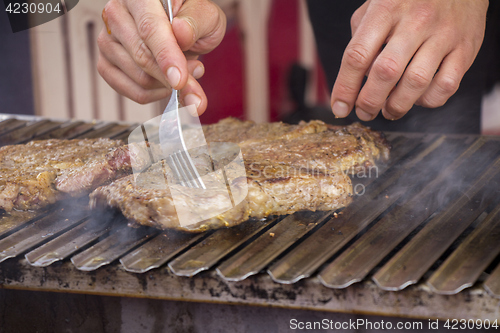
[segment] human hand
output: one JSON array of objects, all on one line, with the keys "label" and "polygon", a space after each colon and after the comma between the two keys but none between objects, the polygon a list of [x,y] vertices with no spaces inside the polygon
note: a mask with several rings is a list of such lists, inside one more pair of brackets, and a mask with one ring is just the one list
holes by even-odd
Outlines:
[{"label": "human hand", "polygon": [[221,9],[210,0],[172,0],[173,18],[172,26],[160,0],[109,0],[103,11],[103,19],[106,25],[98,36],[99,56],[97,67],[100,74],[111,87],[121,94],[141,104],[149,103],[169,96],[172,88],[180,90],[180,99],[184,105],[196,104],[199,115],[203,113],[207,106],[207,98],[202,88],[197,81],[204,73],[203,64],[197,59],[200,54],[208,53],[220,43],[225,33],[226,19]]},{"label": "human hand", "polygon": [[[354,106],[359,119],[366,121],[373,120],[381,109],[385,118],[393,120],[403,117],[414,104],[430,108],[440,107],[456,92],[463,76],[473,63],[483,41],[488,0],[367,0],[353,15],[351,19],[352,38],[344,53],[340,70],[332,91],[332,110],[337,117],[346,117]],[[362,88],[364,76],[368,76],[366,83]]]}]

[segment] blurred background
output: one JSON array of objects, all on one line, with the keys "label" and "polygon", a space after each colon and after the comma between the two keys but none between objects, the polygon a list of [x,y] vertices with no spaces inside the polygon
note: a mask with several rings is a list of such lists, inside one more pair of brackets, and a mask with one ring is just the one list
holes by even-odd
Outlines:
[{"label": "blurred background", "polygon": [[[329,108],[329,93],[317,55],[313,33],[309,22],[305,0],[216,0],[228,15],[228,25],[225,39],[217,49],[201,58],[206,68],[206,74],[200,81],[206,91],[209,101],[208,109],[201,118],[202,123],[212,123],[229,116],[261,122],[283,120],[296,123],[306,112],[316,118],[334,121]],[[18,114],[30,114],[59,119],[103,120],[114,121],[143,122],[161,113],[167,101],[162,101],[146,105],[140,105],[117,94],[98,74],[96,68],[98,51],[96,43],[97,36],[103,25],[101,15],[106,0],[84,0],[64,16],[35,28],[14,34],[10,29],[6,15],[0,15],[0,56],[3,60],[0,65],[0,75],[4,78],[0,84],[1,113]],[[483,100],[482,117],[482,134],[500,134],[500,87],[496,86]]]}]

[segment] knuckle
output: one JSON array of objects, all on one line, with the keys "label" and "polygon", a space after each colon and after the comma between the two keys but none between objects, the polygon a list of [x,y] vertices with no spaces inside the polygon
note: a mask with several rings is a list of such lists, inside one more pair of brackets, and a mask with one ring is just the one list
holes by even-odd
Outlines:
[{"label": "knuckle", "polygon": [[367,112],[374,111],[378,111],[381,109],[382,103],[381,103],[376,99],[372,97],[363,97],[358,100],[357,105],[365,111]]},{"label": "knuckle", "polygon": [[203,9],[206,14],[210,16],[208,17],[218,17],[218,15],[220,15],[219,7],[217,6],[212,2],[207,2]]},{"label": "knuckle", "polygon": [[156,80],[144,71],[140,71],[138,78],[138,82],[137,83],[142,87],[146,89],[153,89],[155,86]]},{"label": "knuckle", "polygon": [[97,63],[97,70],[100,75],[104,78],[107,76],[107,67],[104,62],[101,58],[100,56]]},{"label": "knuckle", "polygon": [[171,62],[170,56],[166,48],[163,48],[157,53],[156,58],[156,63],[159,66],[162,73],[166,73],[166,72],[170,66]]},{"label": "knuckle", "polygon": [[376,61],[372,69],[373,73],[379,78],[384,81],[392,82],[396,81],[400,78],[401,72],[401,67],[395,59],[391,57],[379,57]]},{"label": "knuckle", "polygon": [[362,18],[361,14],[362,14],[359,9],[355,11],[351,17],[350,21],[350,25],[352,29],[353,28],[357,27]]},{"label": "knuckle", "polygon": [[139,36],[143,41],[147,41],[151,39],[156,33],[158,28],[157,22],[157,18],[154,14],[148,13],[142,15],[139,20],[138,30]]},{"label": "knuckle", "polygon": [[119,20],[119,8],[117,8],[121,5],[116,1],[115,0],[111,0],[104,6],[105,14],[106,12],[106,17],[108,22],[115,22],[118,18]]},{"label": "knuckle", "polygon": [[100,49],[104,49],[107,46],[109,38],[105,35],[108,34],[102,30],[99,34],[97,38],[97,44]]},{"label": "knuckle", "polygon": [[439,99],[428,96],[422,96],[419,100],[419,105],[420,105],[427,108],[436,108],[441,106],[444,105],[447,99]]},{"label": "knuckle", "polygon": [[136,102],[142,105],[150,103],[152,100],[151,101],[151,96],[148,91],[140,89],[137,89],[133,94],[132,99]]},{"label": "knuckle", "polygon": [[337,83],[335,87],[335,89],[339,95],[346,96],[355,96],[359,93],[359,89],[343,83]]},{"label": "knuckle", "polygon": [[419,24],[420,25],[424,25],[429,23],[429,22],[433,21],[436,15],[436,10],[431,3],[424,3],[413,10],[414,16]]},{"label": "knuckle", "polygon": [[386,106],[389,113],[397,117],[401,117],[406,114],[409,110],[409,108],[405,107],[395,100],[389,100]]},{"label": "knuckle", "polygon": [[118,5],[116,1],[114,0],[110,0],[105,4],[104,9],[106,13],[106,15],[114,14],[115,13],[117,9],[117,5]]},{"label": "knuckle", "polygon": [[443,95],[448,96],[454,93],[458,90],[460,83],[460,79],[455,76],[448,75],[444,75],[437,79],[437,85],[440,89],[440,91]]},{"label": "knuckle", "polygon": [[370,66],[371,60],[370,62],[369,52],[364,46],[360,45],[349,45],[346,49],[344,55],[344,60],[347,65],[357,70],[366,70]]},{"label": "knuckle", "polygon": [[410,88],[414,90],[422,90],[427,87],[431,80],[431,77],[425,69],[421,68],[414,68],[409,70],[407,74],[406,81]]},{"label": "knuckle", "polygon": [[152,67],[154,63],[153,55],[145,43],[141,41],[139,45],[137,47],[135,52],[134,53],[134,60],[140,68],[144,69],[148,69]]},{"label": "knuckle", "polygon": [[374,1],[372,4],[373,7],[375,7],[379,15],[380,15],[387,18],[391,18],[393,15],[395,10],[397,10],[400,5],[400,1],[394,0],[380,0],[378,1]]},{"label": "knuckle", "polygon": [[375,6],[380,9],[384,9],[388,11],[391,11],[395,9],[398,3],[398,1],[396,0],[375,0],[377,1],[373,1],[373,6]]}]

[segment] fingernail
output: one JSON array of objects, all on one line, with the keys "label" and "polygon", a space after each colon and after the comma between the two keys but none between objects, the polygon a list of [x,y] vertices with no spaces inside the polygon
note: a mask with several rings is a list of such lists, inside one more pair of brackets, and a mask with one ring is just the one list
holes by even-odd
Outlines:
[{"label": "fingernail", "polygon": [[194,94],[189,94],[184,97],[184,105],[188,106],[193,105],[195,105],[197,109],[201,103],[201,98]]},{"label": "fingernail", "polygon": [[172,88],[174,88],[174,89],[179,85],[181,77],[181,74],[178,68],[176,67],[170,67],[167,71],[167,79]]},{"label": "fingernail", "polygon": [[338,117],[342,118],[347,116],[349,113],[349,108],[348,104],[345,103],[340,101],[336,101],[332,106],[332,110],[334,114]]},{"label": "fingernail", "polygon": [[389,112],[384,108],[383,107],[382,112],[383,116],[388,120],[395,121],[396,119],[396,117]]},{"label": "fingernail", "polygon": [[373,119],[373,115],[359,108],[356,108],[356,113],[359,119],[363,121],[369,121]]},{"label": "fingernail", "polygon": [[202,67],[201,65],[195,68],[193,72],[193,76],[196,80],[197,79],[201,78],[204,74],[205,70],[203,65]]}]

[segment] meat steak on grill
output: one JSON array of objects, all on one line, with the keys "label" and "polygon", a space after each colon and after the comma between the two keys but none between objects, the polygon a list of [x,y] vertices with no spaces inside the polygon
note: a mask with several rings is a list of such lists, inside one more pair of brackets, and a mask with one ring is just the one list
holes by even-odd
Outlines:
[{"label": "meat steak on grill", "polygon": [[52,203],[68,195],[76,196],[88,193],[95,188],[117,177],[130,172],[130,161],[128,153],[123,153],[123,141],[100,138],[94,139],[60,140],[54,139],[37,141],[33,141],[23,145],[13,145],[0,147],[0,208],[7,211],[37,209]]},{"label": "meat steak on grill", "polygon": [[295,125],[285,124],[280,122],[274,123],[257,124],[250,121],[242,121],[235,118],[227,118],[216,124],[204,126],[203,130],[207,142],[235,142],[241,147],[245,161],[256,162],[266,162],[272,164],[284,164],[329,173],[344,172],[348,171],[353,173],[370,165],[375,165],[375,159],[387,160],[389,156],[390,146],[381,132],[373,131],[357,122],[347,126],[332,126],[316,120]]},{"label": "meat steak on grill", "polygon": [[[132,175],[116,180],[109,185],[97,188],[90,196],[91,208],[110,207],[119,209],[129,220],[131,225],[144,225],[162,229],[174,229],[192,232],[200,232],[210,229],[233,226],[245,221],[250,217],[261,218],[271,215],[282,215],[301,210],[333,210],[346,206],[351,200],[352,188],[350,179],[344,172],[330,175],[302,170],[289,166],[275,166],[258,163],[246,166],[247,178],[235,178],[230,185],[234,197],[238,191],[243,191],[244,182],[248,184],[248,193],[245,200],[223,213],[195,224],[184,226],[180,224],[173,201],[171,190],[165,186],[165,176],[155,170],[149,170],[139,175],[142,179],[138,180]],[[204,214],[217,207],[227,193],[226,191],[207,191],[200,189],[186,187],[180,192],[175,193],[177,200],[181,200],[186,207],[190,207],[190,212],[193,217]]]},{"label": "meat steak on grill", "polygon": [[[376,158],[388,159],[389,146],[383,135],[358,124],[342,127],[329,126],[319,121],[290,125],[281,123],[261,124],[241,121],[231,118],[212,125],[204,126],[204,131],[207,142],[237,142],[243,153],[247,175],[246,179],[236,179],[233,188],[241,188],[245,182],[248,186],[248,194],[246,200],[224,213],[201,222],[187,226],[181,226],[176,214],[170,191],[163,186],[137,186],[134,176],[129,176],[97,189],[91,195],[91,204],[93,208],[110,206],[118,209],[134,224],[153,226],[162,229],[171,228],[196,232],[219,227],[235,225],[244,221],[249,217],[261,218],[271,215],[289,214],[301,210],[334,210],[345,206],[351,202],[352,187],[350,179],[347,174],[375,163]],[[191,207],[194,215],[201,214],[212,205],[216,205],[219,199],[217,193],[205,196],[203,190],[186,188],[181,197],[187,207]],[[164,184],[164,177],[155,172],[147,171],[140,175],[150,183]]]}]

